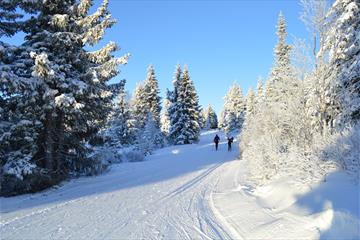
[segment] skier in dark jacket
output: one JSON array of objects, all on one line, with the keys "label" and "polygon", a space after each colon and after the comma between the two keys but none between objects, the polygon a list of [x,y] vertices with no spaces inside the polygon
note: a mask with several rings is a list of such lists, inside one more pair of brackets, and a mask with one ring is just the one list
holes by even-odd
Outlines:
[{"label": "skier in dark jacket", "polygon": [[234,139],[233,137],[228,137],[227,141],[228,139],[228,151],[231,151],[231,145]]},{"label": "skier in dark jacket", "polygon": [[215,148],[217,152],[218,149],[218,144],[220,140],[220,138],[216,133],[216,136],[214,138]]}]

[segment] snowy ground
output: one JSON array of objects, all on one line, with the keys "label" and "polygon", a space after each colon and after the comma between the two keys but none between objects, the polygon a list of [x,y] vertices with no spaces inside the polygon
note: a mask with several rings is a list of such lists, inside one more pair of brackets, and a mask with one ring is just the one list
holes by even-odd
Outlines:
[{"label": "snowy ground", "polygon": [[[288,179],[281,179],[261,188],[253,189],[247,185],[244,170],[245,161],[236,160],[238,150],[235,141],[234,152],[227,152],[225,141],[220,146],[220,151],[214,152],[212,142],[215,132],[204,132],[198,145],[175,146],[159,150],[145,162],[114,165],[109,173],[96,177],[82,178],[66,182],[63,186],[36,194],[1,199],[1,212],[0,235],[2,239],[144,239],[262,239],[337,238],[357,238],[359,234],[359,193],[357,188],[349,183],[343,175],[335,173],[329,177],[326,183],[312,188],[300,185]],[[220,132],[220,137],[224,140],[224,135]]]}]

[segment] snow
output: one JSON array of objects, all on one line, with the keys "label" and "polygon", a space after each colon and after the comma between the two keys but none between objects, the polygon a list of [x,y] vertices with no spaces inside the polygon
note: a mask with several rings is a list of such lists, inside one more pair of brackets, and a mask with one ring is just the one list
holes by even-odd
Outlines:
[{"label": "snow", "polygon": [[326,182],[314,184],[304,184],[288,177],[279,178],[261,187],[255,188],[247,184],[245,169],[246,161],[232,161],[226,173],[229,179],[224,178],[219,184],[219,189],[226,189],[213,194],[214,206],[222,215],[231,229],[236,229],[237,238],[258,239],[359,239],[360,233],[359,190],[350,177],[343,172],[333,172],[326,178]]},{"label": "snow", "polygon": [[[301,238],[312,239],[320,238],[329,239],[354,239],[359,237],[359,190],[342,172],[334,172],[327,176],[326,181],[315,185],[303,185],[291,179],[275,179],[266,185],[256,188],[247,183],[246,160],[235,160],[239,154],[238,143],[234,143],[233,152],[227,152],[225,137],[224,133],[215,130],[202,133],[199,144],[174,146],[158,150],[143,162],[114,164],[109,172],[100,176],[75,179],[64,183],[62,185],[40,193],[1,199],[1,214],[0,233],[2,239],[30,238],[35,239],[161,239],[265,239],[297,239]],[[215,152],[212,140],[216,133],[220,135],[221,142],[219,151]]]}]

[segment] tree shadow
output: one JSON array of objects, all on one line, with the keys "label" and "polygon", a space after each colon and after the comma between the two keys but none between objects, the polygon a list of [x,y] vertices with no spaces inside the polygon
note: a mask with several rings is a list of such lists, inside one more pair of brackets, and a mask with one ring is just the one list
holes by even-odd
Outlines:
[{"label": "tree shadow", "polygon": [[358,186],[349,177],[344,171],[337,171],[330,174],[326,177],[326,180],[306,194],[299,197],[294,205],[306,210],[307,214],[311,215],[315,217],[314,223],[320,234],[320,239],[359,239],[360,235],[360,228],[359,195],[359,191]]},{"label": "tree shadow", "polygon": [[207,136],[203,136],[199,144],[173,146],[161,149],[157,151],[152,155],[148,157],[146,161],[138,162],[116,164],[112,165],[107,173],[98,176],[88,177],[83,177],[62,182],[61,184],[41,192],[6,198],[0,197],[0,213],[3,214],[7,213],[11,215],[16,214],[16,211],[25,210],[24,213],[47,207],[46,205],[61,204],[92,195],[98,195],[106,193],[118,191],[170,180],[183,175],[199,172],[199,174],[194,174],[194,178],[211,169],[215,170],[217,165],[236,159],[238,147],[236,145],[231,153],[227,152],[225,142],[221,143],[220,151],[215,152],[212,142],[213,134],[208,134]]}]

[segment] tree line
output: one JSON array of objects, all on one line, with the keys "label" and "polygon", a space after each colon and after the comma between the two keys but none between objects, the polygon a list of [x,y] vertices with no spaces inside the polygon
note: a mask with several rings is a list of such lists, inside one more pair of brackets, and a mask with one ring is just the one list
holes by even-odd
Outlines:
[{"label": "tree line", "polygon": [[360,41],[359,37],[360,29],[360,2],[356,0],[336,0],[330,8],[327,1],[302,0],[303,11],[301,17],[314,40],[312,44],[299,39],[294,39],[294,44],[290,45],[286,41],[287,34],[285,17],[281,12],[279,15],[276,34],[279,38],[274,50],[275,61],[268,77],[264,91],[260,80],[256,94],[250,89],[247,98],[245,119],[239,136],[241,153],[241,157],[248,160],[250,176],[255,183],[262,183],[274,177],[283,175],[292,176],[304,181],[321,179],[334,169],[342,169],[349,173],[358,181],[360,166],[359,150],[360,142]]},{"label": "tree line", "polygon": [[200,130],[206,122],[204,118],[195,87],[186,64],[183,69],[177,64],[173,84],[173,91],[168,90],[162,107],[158,83],[153,65],[149,65],[145,81],[138,84],[131,98],[125,89],[125,79],[116,84],[108,84],[109,80],[119,74],[119,66],[127,63],[129,54],[119,57],[114,57],[114,52],[120,49],[115,42],[110,42],[100,49],[93,51],[86,50],[88,46],[95,47],[103,37],[106,30],[116,23],[108,9],[108,0],[104,0],[92,14],[88,13],[93,5],[93,0],[67,1],[11,0],[0,2],[0,36],[10,37],[19,32],[25,33],[25,38],[22,44],[16,46],[0,41],[0,153],[1,195],[5,196],[38,191],[54,185],[71,176],[90,175],[103,172],[108,163],[104,163],[104,149],[116,150],[129,147],[135,160],[151,153],[155,149],[170,144],[187,144],[196,143],[199,139]]}]

